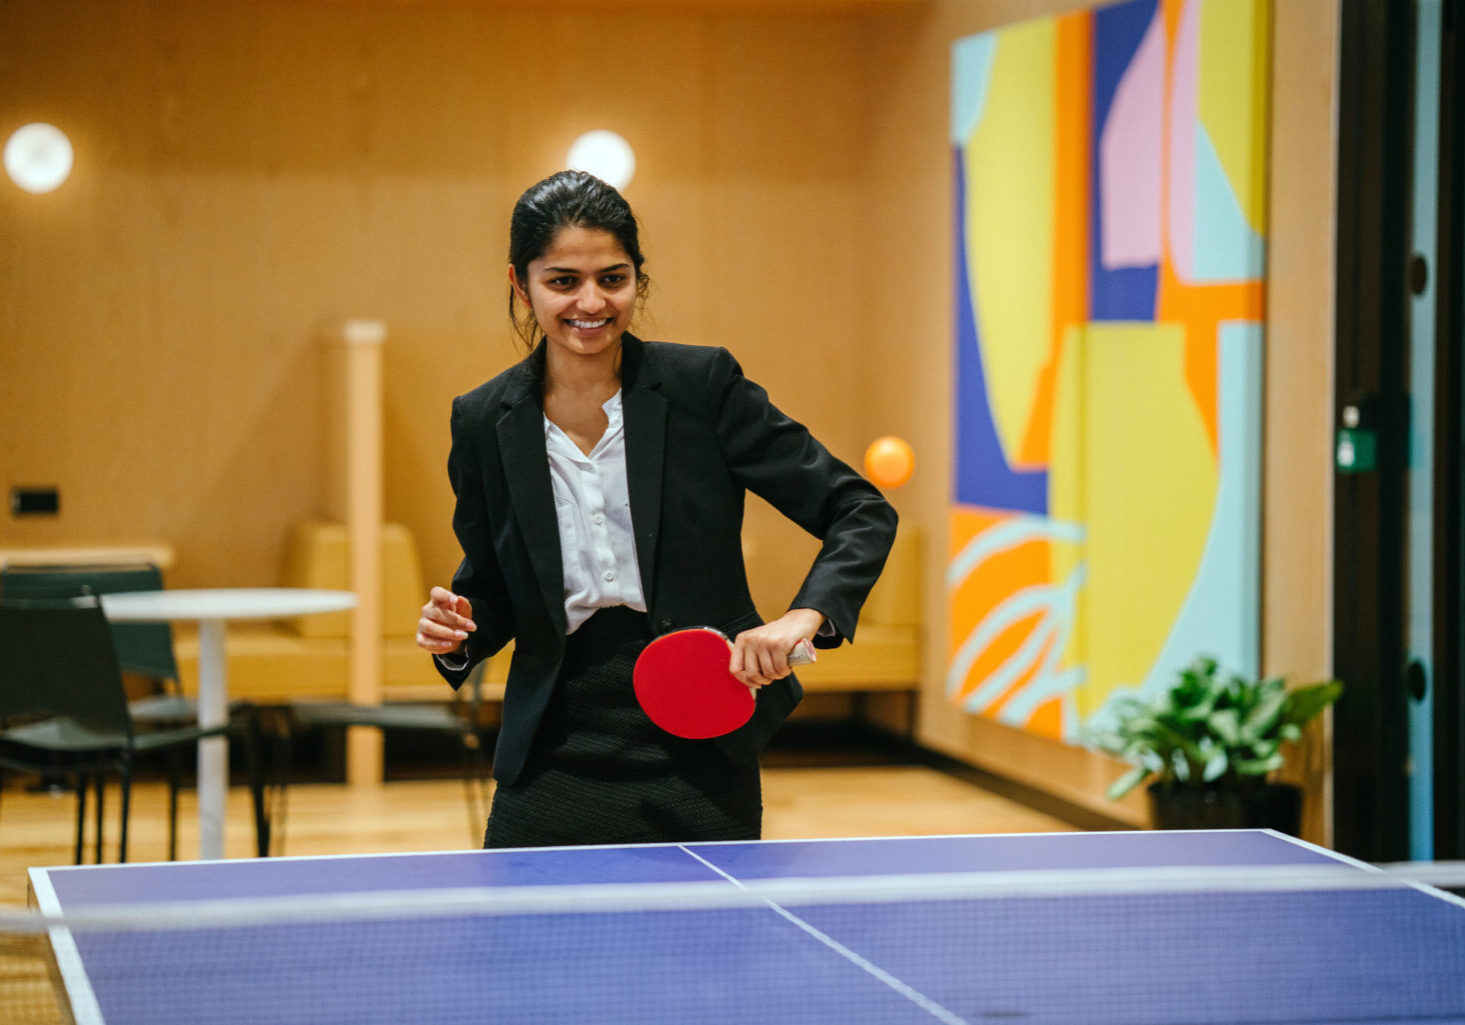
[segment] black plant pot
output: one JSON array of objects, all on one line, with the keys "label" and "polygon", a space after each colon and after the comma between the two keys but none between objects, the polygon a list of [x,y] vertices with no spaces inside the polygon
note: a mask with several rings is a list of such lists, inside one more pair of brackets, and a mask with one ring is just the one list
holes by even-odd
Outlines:
[{"label": "black plant pot", "polygon": [[1156,783],[1149,786],[1148,791],[1152,823],[1155,829],[1202,829],[1269,828],[1294,836],[1300,835],[1302,789],[1291,784],[1265,783],[1248,786],[1169,786]]}]

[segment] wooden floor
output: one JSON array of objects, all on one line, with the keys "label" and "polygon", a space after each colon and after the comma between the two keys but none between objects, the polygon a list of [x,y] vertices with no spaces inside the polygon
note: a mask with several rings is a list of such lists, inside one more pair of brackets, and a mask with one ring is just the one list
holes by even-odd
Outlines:
[{"label": "wooden floor", "polygon": [[[764,768],[765,837],[772,839],[892,835],[1069,831],[1075,827],[936,770],[917,765],[861,765]],[[468,849],[480,847],[484,822],[470,816],[462,782],[452,779],[387,783],[361,787],[332,784],[291,785],[284,822],[283,854],[306,855]],[[12,784],[0,800],[0,905],[24,905],[28,866],[71,864],[75,795],[36,793]],[[154,861],[167,859],[166,788],[160,783],[142,783],[134,789],[129,861]],[[229,857],[251,857],[254,841],[248,790],[237,786],[230,791],[226,851]],[[192,791],[183,792],[180,815],[180,858],[197,856],[196,807]],[[109,792],[106,861],[116,861],[116,788]]]}]

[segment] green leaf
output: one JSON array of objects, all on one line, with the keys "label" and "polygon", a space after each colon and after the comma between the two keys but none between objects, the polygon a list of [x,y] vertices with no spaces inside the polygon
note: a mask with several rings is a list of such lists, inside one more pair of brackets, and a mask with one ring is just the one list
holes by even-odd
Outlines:
[{"label": "green leaf", "polygon": [[1206,720],[1215,712],[1216,702],[1214,696],[1207,695],[1197,699],[1195,703],[1175,709],[1176,713],[1185,722],[1201,722]]},{"label": "green leaf", "polygon": [[1119,800],[1150,775],[1150,770],[1142,765],[1128,771],[1111,785],[1106,793],[1111,800]]},{"label": "green leaf", "polygon": [[1224,744],[1234,746],[1240,744],[1241,736],[1239,715],[1235,709],[1228,708],[1216,711],[1210,718],[1209,724],[1211,729]]},{"label": "green leaf", "polygon": [[1218,750],[1205,765],[1201,778],[1206,782],[1212,782],[1225,774],[1229,766],[1229,759],[1225,750]]},{"label": "green leaf", "polygon": [[1258,741],[1251,745],[1250,748],[1253,758],[1268,759],[1279,755],[1280,739],[1267,739]]},{"label": "green leaf", "polygon": [[1232,763],[1234,768],[1239,774],[1246,776],[1264,776],[1277,769],[1281,768],[1284,762],[1282,755],[1275,754],[1268,758],[1238,760]]},{"label": "green leaf", "polygon": [[1332,680],[1296,688],[1288,692],[1282,714],[1283,721],[1301,726],[1305,725],[1341,696],[1344,686],[1340,681]]},{"label": "green leaf", "polygon": [[1204,760],[1203,754],[1192,740],[1167,724],[1157,721],[1154,724],[1154,732],[1157,739],[1165,747],[1173,750],[1175,754],[1199,762]]},{"label": "green leaf", "polygon": [[1279,687],[1262,690],[1255,706],[1247,712],[1242,724],[1242,732],[1247,737],[1264,736],[1275,729],[1287,699],[1286,691]]}]

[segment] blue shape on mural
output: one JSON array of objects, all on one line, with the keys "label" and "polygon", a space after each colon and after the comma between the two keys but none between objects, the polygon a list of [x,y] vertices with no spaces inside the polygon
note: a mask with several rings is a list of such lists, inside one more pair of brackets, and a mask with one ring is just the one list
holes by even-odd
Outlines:
[{"label": "blue shape on mural", "polygon": [[1196,246],[1193,270],[1196,280],[1209,282],[1253,280],[1261,276],[1264,269],[1265,240],[1249,224],[1207,132],[1197,125],[1196,139],[1195,216],[1195,238],[1205,240],[1205,244]]},{"label": "blue shape on mural", "polygon": [[1101,189],[1099,145],[1115,93],[1157,13],[1158,0],[1135,0],[1093,10],[1093,90],[1094,106],[1089,143],[1090,208],[1089,257],[1090,320],[1098,321],[1127,321],[1150,322],[1154,320],[1158,285],[1158,265],[1105,269],[1102,264]]},{"label": "blue shape on mural", "polygon": [[991,411],[981,354],[974,299],[971,289],[965,240],[966,208],[966,184],[962,149],[954,148],[955,233],[956,355],[956,445],[955,500],[962,504],[1043,514],[1047,513],[1047,471],[1015,471],[1006,460]]},{"label": "blue shape on mural", "polygon": [[958,40],[953,49],[953,84],[951,142],[959,146],[964,145],[974,132],[985,108],[996,46],[996,33],[985,33]]}]

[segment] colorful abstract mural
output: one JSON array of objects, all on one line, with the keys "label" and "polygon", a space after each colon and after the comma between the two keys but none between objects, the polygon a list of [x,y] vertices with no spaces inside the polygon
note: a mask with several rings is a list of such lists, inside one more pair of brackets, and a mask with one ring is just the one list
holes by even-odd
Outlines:
[{"label": "colorful abstract mural", "polygon": [[1270,8],[1267,0],[1134,0],[974,35],[953,46],[952,117],[956,253],[954,482],[947,581],[951,642],[945,691],[952,705],[1070,743],[1105,719],[1116,694],[1167,686],[1175,671],[1202,652],[1239,671],[1254,672],[1258,663],[1260,458]]}]

